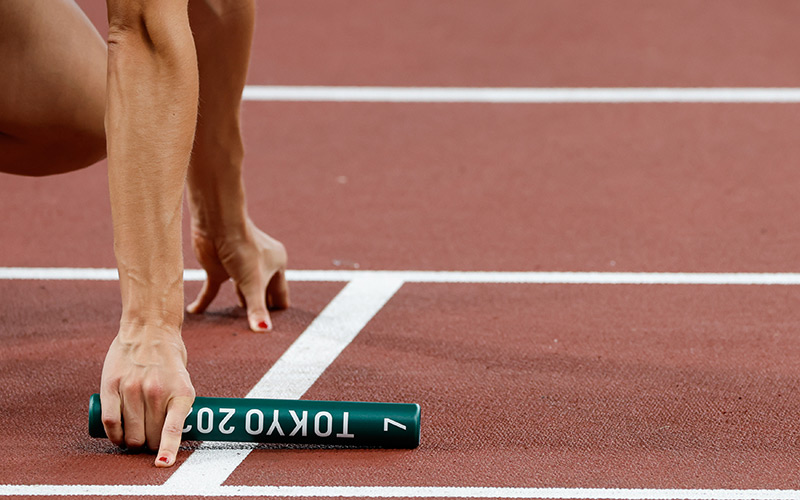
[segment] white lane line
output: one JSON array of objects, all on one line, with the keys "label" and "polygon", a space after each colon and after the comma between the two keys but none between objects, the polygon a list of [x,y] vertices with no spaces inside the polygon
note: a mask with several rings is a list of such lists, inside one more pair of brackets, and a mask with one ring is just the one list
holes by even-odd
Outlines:
[{"label": "white lane line", "polygon": [[183,497],[306,497],[381,498],[409,497],[416,498],[510,498],[541,499],[653,500],[795,500],[800,497],[800,490],[786,490],[686,489],[617,489],[595,488],[524,488],[502,487],[378,487],[362,486],[358,487],[338,486],[208,486],[195,484],[188,486],[173,487],[144,485],[0,485],[0,496],[160,496]]},{"label": "white lane line", "polygon": [[[403,284],[402,280],[392,276],[361,276],[347,284],[249,392],[246,398],[299,399]],[[176,491],[196,490],[201,484],[204,488],[220,486],[247,456],[253,447],[248,446],[243,449],[220,448],[204,442],[165,482],[164,487]]]},{"label": "white lane line", "polygon": [[[546,284],[663,284],[686,285],[800,285],[800,273],[710,273],[626,272],[498,272],[422,271],[372,271],[350,270],[287,270],[287,278],[291,281],[330,282],[345,282],[363,278],[397,280],[405,282],[450,283],[513,283]],[[113,281],[118,279],[116,269],[88,268],[44,268],[22,267],[0,267],[0,280],[90,280]],[[184,274],[185,281],[201,281],[206,278],[203,270],[187,269]]]},{"label": "white lane line", "polygon": [[800,285],[800,273],[701,273],[629,272],[502,272],[416,271],[328,271],[298,270],[287,272],[287,278],[293,281],[339,281],[353,279],[364,275],[383,276],[397,276],[405,282],[426,283],[517,283],[540,284],[664,284],[689,285]]},{"label": "white lane line", "polygon": [[107,268],[49,268],[27,267],[0,267],[0,279],[5,280],[85,280],[114,281],[118,280],[118,273],[117,269]]},{"label": "white lane line", "polygon": [[245,87],[242,100],[252,101],[374,102],[465,103],[687,103],[800,103],[800,88],[735,88],[713,87],[683,88],[677,87],[585,88],[505,87],[491,88],[469,87],[377,87],[357,86],[353,87],[337,86],[261,86],[254,85]]}]

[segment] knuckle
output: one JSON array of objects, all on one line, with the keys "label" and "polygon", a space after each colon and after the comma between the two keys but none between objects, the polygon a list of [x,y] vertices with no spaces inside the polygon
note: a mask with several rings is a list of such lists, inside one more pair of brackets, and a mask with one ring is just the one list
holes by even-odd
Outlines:
[{"label": "knuckle", "polygon": [[164,385],[158,381],[147,381],[142,385],[142,390],[146,399],[153,401],[161,401],[164,399],[165,391]]},{"label": "knuckle", "polygon": [[142,387],[141,382],[135,379],[128,379],[120,383],[120,392],[128,397],[140,395],[142,391]]},{"label": "knuckle", "polygon": [[190,386],[184,387],[180,396],[190,398],[194,400],[196,396],[196,392],[193,386],[189,385]]},{"label": "knuckle", "polygon": [[145,445],[145,438],[138,436],[125,436],[125,442],[128,447],[133,448],[139,448]]},{"label": "knuckle", "polygon": [[280,242],[276,242],[275,250],[272,256],[273,260],[273,264],[280,268],[285,268],[288,262],[288,254],[286,249],[284,245]]},{"label": "knuckle", "polygon": [[187,412],[189,407],[190,407],[196,396],[195,390],[192,385],[189,383],[177,389],[172,393],[172,402],[175,407],[182,406],[186,406]]},{"label": "knuckle", "polygon": [[101,382],[101,399],[107,398],[110,393],[113,394],[118,392],[121,382],[121,377],[115,373],[110,373],[104,366]]},{"label": "knuckle", "polygon": [[183,427],[182,423],[180,424],[176,422],[166,422],[163,427],[163,433],[168,435],[179,436],[182,434]]},{"label": "knuckle", "polygon": [[108,428],[113,428],[119,426],[121,423],[121,418],[117,416],[109,414],[103,414],[101,417],[101,421],[104,426]]}]

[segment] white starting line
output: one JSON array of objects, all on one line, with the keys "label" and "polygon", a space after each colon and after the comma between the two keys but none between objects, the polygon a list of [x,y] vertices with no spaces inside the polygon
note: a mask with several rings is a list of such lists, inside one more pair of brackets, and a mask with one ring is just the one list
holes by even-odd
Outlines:
[{"label": "white starting line", "polygon": [[[289,270],[286,277],[291,281],[349,282],[246,396],[253,398],[299,399],[405,282],[451,283],[610,284],[728,285],[800,285],[800,273],[618,273],[596,272],[478,272]],[[607,500],[793,500],[800,498],[800,490],[672,489],[539,488],[477,487],[232,486],[223,484],[254,448],[245,444],[236,448],[216,446],[209,442],[201,446],[161,485],[0,485],[0,496],[110,496],[233,497],[446,498],[602,499]],[[0,280],[68,280],[113,281],[118,279],[117,270],[108,268],[38,268],[0,267]],[[203,270],[185,270],[186,281],[200,281],[206,277]]]}]

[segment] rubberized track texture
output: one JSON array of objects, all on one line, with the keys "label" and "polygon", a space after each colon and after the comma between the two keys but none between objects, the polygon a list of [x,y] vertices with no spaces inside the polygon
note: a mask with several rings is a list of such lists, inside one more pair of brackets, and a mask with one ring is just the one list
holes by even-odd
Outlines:
[{"label": "rubberized track texture", "polygon": [[[239,398],[419,402],[424,424],[417,449],[332,449],[324,446],[185,442],[174,469],[154,469],[152,455],[127,453],[86,433],[86,397],[97,390],[102,362],[120,315],[104,164],[53,179],[0,176],[0,409],[0,497],[147,497],[769,499],[800,499],[800,308],[799,129],[798,3],[781,0],[729,0],[646,2],[635,0],[259,0],[251,69],[243,105],[248,209],[255,222],[288,246],[293,307],[273,315],[274,333],[251,334],[231,286],[224,288],[208,314],[186,317],[184,335],[197,394]],[[203,278],[186,239],[186,297],[196,294]],[[78,2],[104,32],[104,3],[84,0]]]}]

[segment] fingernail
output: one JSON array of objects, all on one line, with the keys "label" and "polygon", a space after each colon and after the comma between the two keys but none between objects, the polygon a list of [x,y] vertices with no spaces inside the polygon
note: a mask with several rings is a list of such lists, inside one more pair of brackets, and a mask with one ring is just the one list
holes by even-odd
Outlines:
[{"label": "fingernail", "polygon": [[159,461],[164,463],[168,463],[169,461],[168,457],[164,456],[162,456],[158,458]]},{"label": "fingernail", "polygon": [[258,323],[258,327],[265,330],[269,330],[269,325],[264,321],[260,321],[262,322]]}]

